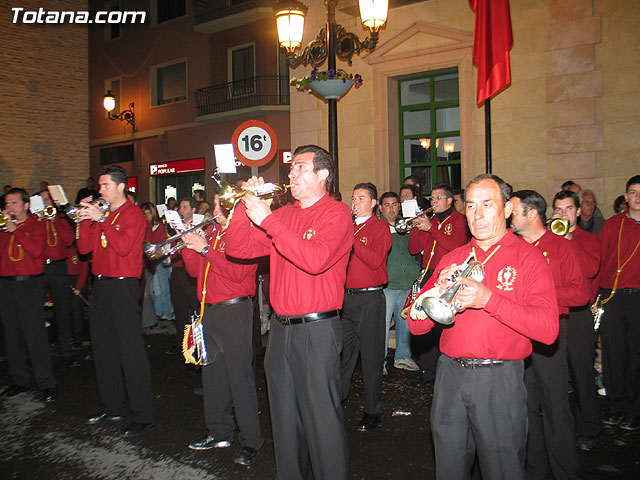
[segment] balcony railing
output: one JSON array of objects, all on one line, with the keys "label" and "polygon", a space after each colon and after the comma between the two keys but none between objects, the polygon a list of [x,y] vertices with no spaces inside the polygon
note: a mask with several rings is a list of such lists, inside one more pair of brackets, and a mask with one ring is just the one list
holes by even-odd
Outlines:
[{"label": "balcony railing", "polygon": [[243,12],[252,9],[262,7],[267,7],[271,8],[275,4],[275,0],[193,0],[193,6],[196,19],[196,24],[200,24]]},{"label": "balcony railing", "polygon": [[269,105],[289,105],[289,76],[258,76],[239,81],[202,88],[195,91],[194,95],[196,106],[197,116],[212,114],[253,107]]}]

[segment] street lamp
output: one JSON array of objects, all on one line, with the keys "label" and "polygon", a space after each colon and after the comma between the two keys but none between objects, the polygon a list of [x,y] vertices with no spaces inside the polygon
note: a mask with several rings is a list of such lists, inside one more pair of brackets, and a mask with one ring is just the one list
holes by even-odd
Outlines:
[{"label": "street lamp", "polygon": [[[274,7],[280,45],[287,50],[287,60],[292,69],[302,64],[307,65],[311,64],[315,68],[327,61],[328,70],[336,70],[336,56],[351,65],[353,55],[358,54],[362,51],[374,51],[378,41],[378,31],[386,22],[388,7],[388,0],[359,0],[360,14],[363,25],[370,30],[371,36],[362,41],[355,34],[348,32],[340,25],[335,23],[335,12],[338,0],[324,0],[327,12],[327,21],[325,27],[321,29],[314,40],[309,43],[299,55],[293,52],[301,45],[304,27],[304,18],[308,8],[296,0],[283,0]],[[333,186],[333,191],[339,191],[339,178],[337,120],[337,99],[328,99],[329,112],[328,117],[329,151],[336,163],[336,179]]]},{"label": "street lamp", "polygon": [[112,111],[114,110],[116,103],[116,98],[109,89],[103,98],[103,107],[107,113],[107,117],[111,120],[117,120],[124,121],[132,126],[133,132],[137,131],[136,130],[135,123],[134,108],[134,104],[135,103],[131,102],[128,109],[124,110],[117,114],[113,114]]}]

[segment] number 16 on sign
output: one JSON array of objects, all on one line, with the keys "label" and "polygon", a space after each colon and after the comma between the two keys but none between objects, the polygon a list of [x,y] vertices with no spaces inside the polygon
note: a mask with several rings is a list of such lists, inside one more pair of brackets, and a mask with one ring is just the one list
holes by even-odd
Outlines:
[{"label": "number 16 on sign", "polygon": [[270,126],[263,122],[255,120],[251,120],[243,123],[235,129],[232,138],[232,142],[238,158],[240,160],[248,166],[255,167],[264,165],[271,161],[277,151],[277,138],[275,132]]}]

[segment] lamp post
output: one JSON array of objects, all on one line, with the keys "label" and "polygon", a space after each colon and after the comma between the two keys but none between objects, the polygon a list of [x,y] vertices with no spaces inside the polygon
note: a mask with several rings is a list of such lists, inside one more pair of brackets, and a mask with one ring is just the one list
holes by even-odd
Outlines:
[{"label": "lamp post", "polygon": [[114,110],[116,103],[116,98],[109,89],[103,98],[103,106],[110,120],[117,120],[124,121],[132,126],[132,132],[136,131],[134,111],[134,104],[135,103],[131,102],[128,109],[124,110],[117,114],[113,114],[112,111]]},{"label": "lamp post", "polygon": [[[388,7],[388,0],[359,0],[360,14],[363,25],[369,29],[372,35],[362,41],[355,34],[348,32],[340,25],[335,22],[335,12],[338,0],[325,0],[327,15],[326,25],[299,55],[293,52],[301,46],[307,7],[296,0],[283,0],[274,7],[280,45],[287,50],[287,60],[292,69],[302,64],[306,65],[310,64],[315,68],[327,61],[328,70],[336,70],[336,56],[351,65],[353,55],[358,54],[362,51],[374,51],[378,41],[378,31],[386,22]],[[327,99],[328,105],[328,123],[329,151],[336,164],[336,178],[332,188],[333,192],[339,191],[338,135],[337,126],[337,98]]]}]

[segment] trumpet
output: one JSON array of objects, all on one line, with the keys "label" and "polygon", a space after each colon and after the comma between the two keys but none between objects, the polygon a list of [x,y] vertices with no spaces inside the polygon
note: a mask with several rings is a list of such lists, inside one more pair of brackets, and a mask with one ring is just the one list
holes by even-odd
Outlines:
[{"label": "trumpet", "polygon": [[590,310],[593,316],[594,320],[594,331],[598,332],[604,311],[603,302],[601,298],[602,295],[599,293],[596,298],[594,302],[590,307]]},{"label": "trumpet", "polygon": [[[72,220],[77,223],[81,222],[83,220],[79,217],[80,211],[87,207],[80,205],[75,205],[71,206],[67,206],[66,211],[67,216]],[[110,203],[103,198],[99,198],[89,203],[99,208],[102,213],[106,213],[110,207]]]},{"label": "trumpet", "polygon": [[57,215],[57,211],[56,207],[52,205],[48,205],[42,210],[38,212],[37,211],[37,216],[42,219],[50,220],[54,220],[55,219]]},{"label": "trumpet", "polygon": [[5,230],[6,226],[10,223],[17,223],[17,220],[15,216],[9,213],[0,212],[0,230]]},{"label": "trumpet", "polygon": [[430,219],[435,215],[433,207],[429,207],[416,216],[412,218],[408,219],[403,218],[398,221],[395,227],[396,231],[401,234],[407,233],[416,225],[412,222],[421,217],[426,217]]},{"label": "trumpet", "polygon": [[547,220],[546,225],[552,233],[561,236],[566,236],[570,229],[570,225],[569,221],[558,217],[554,217]]},{"label": "trumpet", "polygon": [[269,199],[286,193],[288,189],[292,187],[293,184],[265,183],[260,185],[240,187],[232,185],[220,178],[220,172],[216,169],[211,177],[214,179],[219,186],[219,195],[220,205],[228,211],[232,210],[235,205],[245,194],[250,193],[261,199]]},{"label": "trumpet", "polygon": [[[154,260],[171,255],[182,250],[186,245],[186,243],[179,239],[184,235],[206,227],[214,223],[216,218],[220,215],[216,215],[206,219],[202,222],[182,232],[172,236],[160,242],[153,244],[147,241],[143,241],[143,251],[149,259]],[[210,232],[205,234],[207,238],[215,232]],[[174,245],[171,244],[176,241],[178,242]]]}]

